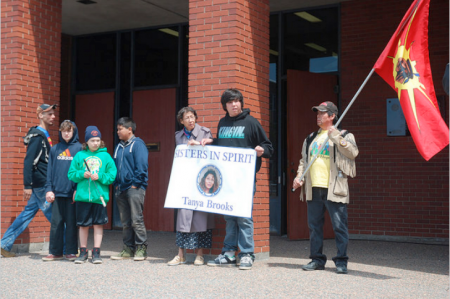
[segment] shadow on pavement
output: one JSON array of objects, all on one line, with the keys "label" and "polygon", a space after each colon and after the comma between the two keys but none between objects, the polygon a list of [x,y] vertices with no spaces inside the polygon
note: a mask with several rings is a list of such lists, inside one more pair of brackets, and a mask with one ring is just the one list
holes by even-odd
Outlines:
[{"label": "shadow on pavement", "polygon": [[[449,275],[449,245],[434,245],[410,243],[403,243],[380,241],[350,240],[348,248],[349,264],[350,269],[352,263],[356,263],[364,265],[369,265],[430,273],[442,275]],[[271,236],[270,241],[271,246],[270,257],[277,257],[299,259],[305,259],[309,262],[309,240],[291,241],[286,236]],[[328,258],[327,266],[330,262],[334,268],[331,258],[336,255],[336,248],[334,239],[324,241],[324,253]]]}]

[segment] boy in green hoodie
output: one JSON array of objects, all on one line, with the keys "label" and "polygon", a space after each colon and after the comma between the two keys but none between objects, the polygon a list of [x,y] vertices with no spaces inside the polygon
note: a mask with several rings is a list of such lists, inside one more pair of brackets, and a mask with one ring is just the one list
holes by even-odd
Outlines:
[{"label": "boy in green hoodie", "polygon": [[77,191],[75,196],[77,225],[79,227],[80,255],[74,262],[78,264],[83,263],[88,259],[87,242],[89,231],[89,227],[92,225],[94,229],[94,247],[92,253],[92,263],[97,264],[101,264],[100,249],[103,233],[103,225],[108,223],[108,219],[106,206],[103,206],[102,197],[105,204],[109,201],[109,185],[114,182],[117,172],[115,164],[112,158],[108,153],[104,143],[101,139],[101,134],[96,126],[87,126],[85,133],[85,142],[82,146],[83,150],[77,153],[72,162],[68,174],[68,178],[77,184]]}]

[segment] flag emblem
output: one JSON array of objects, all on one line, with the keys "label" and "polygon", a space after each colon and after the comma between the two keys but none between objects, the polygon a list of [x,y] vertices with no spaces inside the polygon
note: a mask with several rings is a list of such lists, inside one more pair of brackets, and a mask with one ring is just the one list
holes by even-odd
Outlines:
[{"label": "flag emblem", "polygon": [[416,68],[417,61],[411,61],[411,56],[415,55],[412,52],[414,41],[411,42],[409,49],[406,49],[405,45],[407,42],[408,32],[414,19],[415,13],[410,20],[406,34],[405,40],[403,45],[400,37],[398,43],[397,52],[395,57],[388,57],[393,59],[393,74],[395,82],[395,87],[398,92],[398,98],[401,99],[402,90],[406,90],[408,94],[408,97],[417,127],[420,131],[420,124],[417,116],[416,99],[413,90],[418,89],[433,106],[437,108],[425,92],[425,86],[420,81],[420,75]]},{"label": "flag emblem", "polygon": [[374,70],[396,91],[411,135],[420,154],[427,161],[449,144],[448,127],[442,117],[439,108],[434,88],[429,58],[428,39],[428,21],[430,0],[415,0],[403,18],[400,24],[374,66]]}]

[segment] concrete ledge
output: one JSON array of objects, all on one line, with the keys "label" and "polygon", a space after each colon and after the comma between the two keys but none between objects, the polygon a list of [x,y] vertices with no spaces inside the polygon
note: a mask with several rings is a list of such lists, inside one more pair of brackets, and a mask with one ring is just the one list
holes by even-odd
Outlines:
[{"label": "concrete ledge", "polygon": [[[398,236],[378,235],[356,234],[350,234],[350,240],[357,240],[380,241],[392,242],[411,243],[421,244],[438,245],[449,245],[449,239],[443,238],[424,238],[420,237]],[[10,252],[19,253],[33,253],[45,251],[48,252],[49,248],[49,242],[42,243],[14,244]],[[269,252],[264,252],[255,254],[256,260],[267,260],[271,257]],[[188,262],[193,262],[195,259],[195,254],[190,253],[186,255],[186,257]],[[209,260],[215,259],[218,255],[205,255],[204,257],[206,262]]]},{"label": "concrete ledge", "polygon": [[433,245],[449,245],[449,239],[443,238],[424,238],[420,237],[400,236],[377,235],[355,234],[350,234],[349,236],[350,240],[359,240],[382,241],[394,242],[409,243],[428,244]]},{"label": "concrete ledge", "polygon": [[49,247],[49,242],[45,242],[43,243],[38,243],[18,244],[14,244],[11,250],[11,252],[18,253],[34,253],[43,251],[47,251],[48,253]]}]

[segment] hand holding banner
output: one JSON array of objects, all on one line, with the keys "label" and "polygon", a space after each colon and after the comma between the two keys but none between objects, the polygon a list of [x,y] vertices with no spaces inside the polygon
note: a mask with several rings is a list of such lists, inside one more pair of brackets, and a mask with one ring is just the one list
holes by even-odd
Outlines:
[{"label": "hand holding banner", "polygon": [[234,216],[251,218],[252,212],[256,157],[256,151],[252,149],[211,146],[196,146],[178,145],[176,149],[164,208],[180,208]]}]

